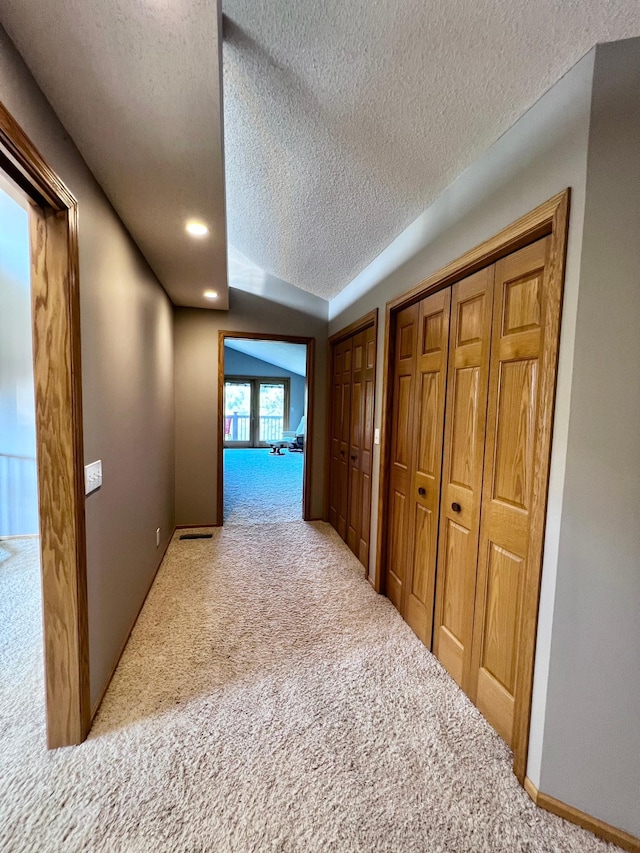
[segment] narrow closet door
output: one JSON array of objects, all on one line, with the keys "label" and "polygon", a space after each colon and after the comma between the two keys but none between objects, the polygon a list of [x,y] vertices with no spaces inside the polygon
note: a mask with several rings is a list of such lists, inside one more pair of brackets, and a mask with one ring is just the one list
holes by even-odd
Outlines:
[{"label": "narrow closet door", "polygon": [[398,610],[402,611],[403,584],[407,573],[407,564],[413,553],[408,547],[410,531],[410,515],[409,508],[412,484],[415,433],[413,424],[414,410],[415,380],[419,306],[413,305],[398,312],[395,321],[395,336],[393,406],[390,457],[388,533],[386,584],[386,594]]},{"label": "narrow closet door", "polygon": [[545,238],[505,258],[496,264],[486,443],[478,571],[469,696],[509,745],[512,737],[520,638],[522,597],[528,556],[539,390],[539,369],[545,321],[544,269],[551,238]]},{"label": "narrow closet door", "polygon": [[349,445],[352,351],[352,341],[349,339],[334,346],[332,389],[332,407],[333,421],[331,430],[330,521],[341,537],[346,538],[348,498],[348,451]]},{"label": "narrow closet door", "polygon": [[440,527],[434,624],[434,652],[444,666],[463,689],[468,690],[478,551],[491,333],[494,271],[493,265],[457,283],[452,290],[450,334]]},{"label": "narrow closet door", "polygon": [[375,359],[376,353],[375,328],[371,326],[353,337],[350,440],[349,457],[349,497],[347,539],[348,545],[361,562],[367,567],[369,562],[369,547],[371,500],[371,481],[373,444]]},{"label": "narrow closet door", "polygon": [[348,463],[349,492],[346,542],[355,555],[359,557],[359,545],[362,526],[362,482],[360,466],[363,440],[364,418],[364,383],[365,333],[361,332],[352,337],[352,368],[350,402],[349,458]]},{"label": "narrow closet door", "polygon": [[409,498],[411,525],[409,531],[408,563],[406,571],[404,617],[415,632],[427,646],[431,645],[441,480],[442,456],[451,288],[448,288],[422,300],[419,305],[418,334],[412,439],[414,450],[413,473]]}]

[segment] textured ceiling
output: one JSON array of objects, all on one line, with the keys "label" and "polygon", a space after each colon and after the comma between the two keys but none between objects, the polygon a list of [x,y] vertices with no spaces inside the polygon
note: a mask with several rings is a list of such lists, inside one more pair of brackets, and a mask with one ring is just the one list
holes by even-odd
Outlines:
[{"label": "textured ceiling", "polygon": [[228,231],[230,243],[250,261],[272,275],[327,299],[338,293],[596,42],[640,35],[640,1],[571,0],[343,0],[289,2],[270,0],[225,0],[224,80]]},{"label": "textured ceiling", "polygon": [[[228,305],[220,85],[219,3],[213,0],[0,0],[0,20],[169,295],[177,304],[210,305],[202,296],[204,289],[214,287],[220,295],[216,308]],[[193,240],[183,229],[188,218],[202,219],[212,231],[205,239]]]},{"label": "textured ceiling", "polygon": [[[324,306],[294,297],[292,285],[326,301],[338,293],[596,42],[640,35],[639,0],[375,0],[225,0],[224,80],[228,234],[234,260],[230,284],[320,314]],[[227,306],[223,169],[221,147],[217,0],[0,0],[0,19],[139,246],[176,303],[215,307],[201,298],[203,289],[213,286],[222,293],[216,307]],[[183,232],[184,220],[189,216],[204,218],[212,227],[212,237],[196,243]]]},{"label": "textured ceiling", "polygon": [[233,338],[226,338],[225,346],[284,369],[301,376],[306,376],[306,345],[275,341],[257,340]]}]

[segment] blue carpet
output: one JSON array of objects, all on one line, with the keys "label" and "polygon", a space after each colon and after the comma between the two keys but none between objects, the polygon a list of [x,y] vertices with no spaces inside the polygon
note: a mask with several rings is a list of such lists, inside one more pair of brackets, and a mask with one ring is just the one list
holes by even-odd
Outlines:
[{"label": "blue carpet", "polygon": [[224,450],[224,524],[254,524],[275,523],[302,519],[302,487],[304,454],[284,450],[282,456],[271,455],[268,448],[252,449],[235,448]]}]

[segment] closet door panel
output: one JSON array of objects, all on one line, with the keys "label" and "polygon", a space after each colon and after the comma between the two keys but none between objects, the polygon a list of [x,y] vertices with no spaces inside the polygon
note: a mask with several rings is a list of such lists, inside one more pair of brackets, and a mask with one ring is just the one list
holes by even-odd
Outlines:
[{"label": "closet door panel", "polygon": [[411,532],[409,499],[412,485],[412,474],[414,455],[414,404],[417,340],[419,309],[417,304],[398,312],[395,319],[395,344],[394,369],[393,409],[390,456],[389,498],[389,529],[386,568],[386,594],[398,609],[403,612],[403,589],[407,572],[407,564],[412,554],[408,547]]},{"label": "closet door panel", "polygon": [[337,530],[340,499],[340,467],[339,463],[342,410],[342,378],[344,354],[339,345],[334,345],[332,354],[331,401],[330,467],[329,522]]},{"label": "closet door panel", "polygon": [[507,257],[496,264],[492,347],[487,418],[486,453],[483,486],[483,502],[469,695],[507,743],[511,743],[517,682],[522,600],[527,567],[530,527],[530,514],[533,491],[539,387],[539,361],[542,348],[545,310],[544,297],[544,271],[550,238],[545,238]]},{"label": "closet door panel", "polygon": [[363,487],[361,465],[363,442],[365,407],[365,334],[362,332],[355,335],[352,340],[352,363],[350,419],[349,460],[349,495],[347,537],[347,544],[354,554],[358,557],[362,525],[362,491]]},{"label": "closet door panel", "polygon": [[434,623],[434,653],[457,682],[466,690],[468,686],[471,655],[480,519],[493,302],[494,267],[489,267],[456,284],[452,290],[450,343],[444,447],[442,499]]},{"label": "closet door panel", "polygon": [[356,553],[362,563],[368,568],[369,563],[370,543],[371,487],[371,480],[373,463],[374,431],[375,368],[376,356],[376,328],[372,326],[364,330],[364,357],[362,381],[362,401],[363,421],[359,454],[360,484],[359,502],[360,506],[360,527],[358,547]]},{"label": "closet door panel", "polygon": [[404,615],[407,622],[426,645],[431,646],[436,559],[437,554],[444,418],[451,290],[448,288],[422,300],[419,305],[418,332],[415,391],[416,395],[413,425],[413,441],[415,456],[410,499],[412,530],[409,531],[410,545],[407,581],[405,592]]},{"label": "closet door panel", "polygon": [[349,472],[349,441],[351,401],[352,343],[350,339],[336,345],[334,349],[334,364],[332,412],[333,416],[331,443],[331,479],[330,502],[330,521],[342,538],[346,539],[347,527]]}]

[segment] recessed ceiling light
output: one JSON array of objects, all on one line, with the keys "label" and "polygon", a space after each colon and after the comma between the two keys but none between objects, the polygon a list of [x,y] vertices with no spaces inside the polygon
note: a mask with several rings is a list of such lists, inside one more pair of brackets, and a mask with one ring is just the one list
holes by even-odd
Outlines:
[{"label": "recessed ceiling light", "polygon": [[204,296],[208,299],[216,299],[218,296],[217,292],[212,290],[208,290],[204,292]]},{"label": "recessed ceiling light", "polygon": [[186,230],[191,236],[200,237],[205,236],[209,233],[209,229],[204,223],[197,221],[189,221],[186,225]]}]

